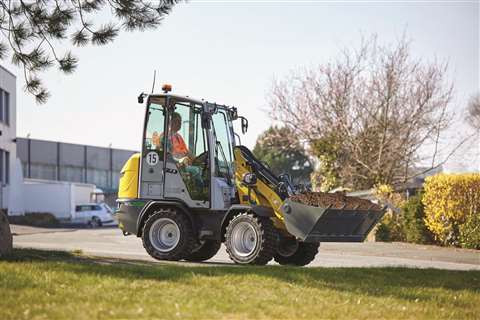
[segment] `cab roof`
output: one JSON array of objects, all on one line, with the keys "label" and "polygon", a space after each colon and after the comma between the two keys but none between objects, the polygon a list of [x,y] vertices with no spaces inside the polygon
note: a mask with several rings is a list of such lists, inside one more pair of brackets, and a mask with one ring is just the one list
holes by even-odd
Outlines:
[{"label": "cab roof", "polygon": [[202,104],[207,103],[212,104],[219,108],[225,109],[229,111],[233,111],[236,112],[236,108],[235,107],[231,107],[213,102],[210,102],[203,99],[200,100],[189,96],[185,96],[167,93],[162,93],[160,94],[152,94],[148,95],[148,100],[146,101],[151,101],[151,100],[155,101],[155,98],[164,98],[169,97],[173,98],[177,100],[192,102],[198,104]]}]

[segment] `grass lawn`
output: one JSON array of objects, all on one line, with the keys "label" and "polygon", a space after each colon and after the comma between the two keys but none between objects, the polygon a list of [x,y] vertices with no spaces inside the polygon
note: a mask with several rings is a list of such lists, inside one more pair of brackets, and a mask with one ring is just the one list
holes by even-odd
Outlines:
[{"label": "grass lawn", "polygon": [[382,318],[407,319],[425,318],[480,319],[480,272],[425,270],[398,268],[299,268],[275,266],[255,267],[196,265],[185,263],[154,263],[83,256],[79,254],[34,250],[16,249],[13,257],[0,262],[0,319],[86,319],[125,318],[134,319],[157,318],[195,318],[208,319],[215,318],[234,319],[257,318],[269,319],[326,318],[371,319]]}]

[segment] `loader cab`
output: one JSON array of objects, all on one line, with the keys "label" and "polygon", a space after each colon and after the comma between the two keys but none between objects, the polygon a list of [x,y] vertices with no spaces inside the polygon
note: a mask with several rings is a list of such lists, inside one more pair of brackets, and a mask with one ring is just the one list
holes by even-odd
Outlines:
[{"label": "loader cab", "polygon": [[233,150],[234,145],[232,121],[235,115],[231,108],[189,98],[170,94],[148,95],[145,115],[140,164],[140,171],[138,197],[143,199],[180,201],[190,208],[220,210],[228,210],[235,195]]}]

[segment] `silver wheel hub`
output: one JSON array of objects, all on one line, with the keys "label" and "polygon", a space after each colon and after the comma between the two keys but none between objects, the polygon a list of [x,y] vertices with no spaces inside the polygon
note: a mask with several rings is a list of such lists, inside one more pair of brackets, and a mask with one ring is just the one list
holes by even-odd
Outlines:
[{"label": "silver wheel hub", "polygon": [[155,249],[161,252],[168,252],[174,249],[178,245],[180,238],[180,230],[176,222],[171,219],[167,218],[160,218],[155,221],[150,228],[149,234],[149,238],[151,243]]},{"label": "silver wheel hub", "polygon": [[253,226],[249,223],[245,222],[240,222],[234,226],[232,233],[232,240],[231,242],[234,253],[239,256],[247,256],[253,253],[257,245],[258,239],[258,235],[256,231]]}]

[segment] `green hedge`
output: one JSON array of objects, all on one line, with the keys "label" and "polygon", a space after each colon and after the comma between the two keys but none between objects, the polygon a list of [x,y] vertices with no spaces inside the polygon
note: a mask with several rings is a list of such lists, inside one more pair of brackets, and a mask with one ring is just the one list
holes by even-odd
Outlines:
[{"label": "green hedge", "polygon": [[424,207],[421,200],[422,198],[422,193],[409,198],[402,207],[400,213],[394,213],[390,212],[385,215],[378,227],[376,233],[376,241],[402,241],[420,244],[430,244],[434,242],[432,233],[427,228],[424,221],[425,217]]}]

